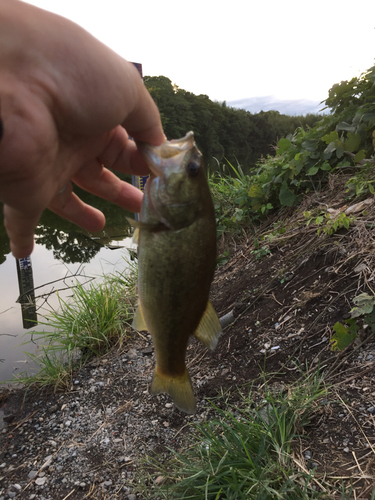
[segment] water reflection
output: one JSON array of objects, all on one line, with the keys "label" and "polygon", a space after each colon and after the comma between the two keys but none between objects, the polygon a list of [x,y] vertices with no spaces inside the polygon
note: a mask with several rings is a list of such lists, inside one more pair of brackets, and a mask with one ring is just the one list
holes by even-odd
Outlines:
[{"label": "water reflection", "polygon": [[[134,216],[123,209],[75,188],[77,193],[84,201],[102,210],[106,217],[106,226],[103,231],[93,234],[87,232],[49,211],[45,211],[36,230],[35,249],[31,257],[32,263],[37,312],[42,315],[52,308],[58,308],[58,301],[55,293],[50,294],[60,288],[60,296],[64,299],[72,295],[70,287],[79,282],[83,285],[91,276],[97,279],[104,274],[124,271],[130,254],[125,249],[133,246],[130,236],[131,229],[125,217]],[[22,306],[17,300],[21,294],[16,269],[16,261],[10,253],[9,242],[1,218],[0,225],[0,358],[5,361],[0,363],[0,380],[8,380],[21,371],[32,373],[35,369],[29,361],[24,351],[35,352],[37,346],[32,344],[22,345],[25,341],[30,340],[33,329],[29,331],[23,321]]]},{"label": "water reflection", "polygon": [[22,259],[15,259],[16,263],[19,288],[19,292],[20,294],[17,300],[21,305],[23,328],[26,329],[32,328],[36,324],[37,320],[33,275],[32,262],[30,256]]}]

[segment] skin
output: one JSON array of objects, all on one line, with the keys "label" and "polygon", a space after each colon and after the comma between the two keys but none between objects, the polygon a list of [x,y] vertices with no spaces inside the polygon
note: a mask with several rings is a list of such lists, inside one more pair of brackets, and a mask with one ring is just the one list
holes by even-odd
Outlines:
[{"label": "skin", "polygon": [[9,237],[13,255],[19,259],[32,253],[34,232],[43,211],[47,207],[64,218],[90,231],[100,231],[105,223],[104,215],[96,209],[83,203],[72,191],[72,181],[83,189],[132,211],[140,211],[142,192],[120,180],[110,169],[138,175],[147,174],[149,170],[135,143],[128,138],[130,134],[135,140],[159,146],[165,140],[158,111],[134,66],[122,58],[77,25],[66,19],[16,0],[0,0],[0,114],[1,118],[0,135],[0,200],[4,206],[4,222]]}]

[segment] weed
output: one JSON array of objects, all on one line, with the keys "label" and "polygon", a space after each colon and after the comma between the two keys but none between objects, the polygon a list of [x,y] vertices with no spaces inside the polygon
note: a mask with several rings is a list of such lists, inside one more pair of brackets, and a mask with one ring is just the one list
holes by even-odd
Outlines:
[{"label": "weed", "polygon": [[266,256],[271,255],[271,251],[267,247],[263,246],[253,251],[252,252],[256,259],[259,260],[263,259]]},{"label": "weed", "polygon": [[260,405],[254,405],[254,393],[244,396],[241,408],[229,405],[219,397],[215,405],[211,402],[216,418],[193,426],[194,431],[187,444],[182,452],[172,451],[172,458],[162,467],[159,460],[149,460],[154,473],[164,478],[164,484],[147,493],[147,498],[158,498],[200,500],[211,500],[228,499],[233,500],[270,499],[312,499],[321,496],[312,485],[313,471],[309,474],[299,471],[292,457],[293,443],[303,428],[308,424],[320,398],[327,394],[318,373],[313,376],[304,378],[286,391],[274,394],[266,384]]},{"label": "weed", "polygon": [[239,176],[235,178],[222,174],[218,174],[212,175],[209,179],[210,188],[213,199],[216,217],[217,230],[218,236],[224,233],[241,233],[241,224],[249,223],[257,215],[250,212],[248,203],[249,199],[248,194],[250,178],[242,173],[241,166],[238,166],[239,171],[230,164],[233,169]]},{"label": "weed", "polygon": [[26,353],[29,358],[36,364],[39,370],[37,374],[31,377],[21,373],[17,378],[17,382],[28,387],[35,385],[41,388],[53,385],[55,389],[69,388],[71,386],[73,370],[79,368],[80,364],[78,360],[73,361],[72,357],[68,358],[65,358],[60,354],[46,347],[42,347],[42,352],[38,355],[30,353]]},{"label": "weed", "polygon": [[73,297],[69,300],[64,300],[59,296],[59,308],[55,311],[48,312],[38,323],[48,328],[31,332],[34,340],[42,342],[41,353],[37,355],[26,353],[39,367],[39,372],[31,377],[19,377],[18,381],[26,385],[52,385],[56,388],[69,385],[69,381],[73,370],[79,368],[93,356],[101,354],[109,350],[112,345],[124,338],[126,325],[130,322],[133,316],[133,308],[135,300],[135,274],[127,272],[106,277],[103,283],[92,285],[85,288],[78,283],[73,290]]},{"label": "weed", "polygon": [[348,180],[346,184],[346,191],[348,198],[352,198],[355,196],[361,196],[365,194],[369,193],[373,195],[375,192],[373,184],[375,181],[373,178],[374,176],[374,163],[367,161],[356,173],[353,177]]},{"label": "weed", "polygon": [[[366,325],[370,328],[370,334],[375,334],[375,297],[366,293],[361,293],[352,300],[355,305],[355,307],[350,310],[351,318],[344,320],[344,323],[336,322],[333,328],[335,332],[330,339],[332,352],[336,350],[341,351],[345,349],[355,339],[360,328],[361,324]],[[358,320],[361,320],[359,324]]]},{"label": "weed", "polygon": [[230,257],[230,252],[227,250],[220,254],[219,257],[217,259],[217,264],[218,266],[223,265],[228,262],[228,261]]},{"label": "weed", "polygon": [[344,212],[342,212],[332,217],[331,214],[320,211],[318,215],[314,216],[311,211],[305,211],[303,214],[306,220],[306,227],[313,221],[318,227],[317,231],[318,237],[322,231],[327,235],[331,235],[337,232],[339,229],[344,228],[348,230],[350,225],[354,220],[354,218],[346,215]]}]

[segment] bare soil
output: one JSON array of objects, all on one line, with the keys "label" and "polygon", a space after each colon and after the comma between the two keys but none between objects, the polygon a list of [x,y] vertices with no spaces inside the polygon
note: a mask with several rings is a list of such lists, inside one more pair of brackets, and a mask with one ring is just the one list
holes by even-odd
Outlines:
[{"label": "bare soil", "polygon": [[330,391],[299,442],[296,456],[303,471],[317,466],[315,475],[320,484],[336,484],[339,493],[341,482],[352,483],[352,498],[370,499],[375,483],[375,340],[371,327],[358,318],[360,329],[355,340],[344,351],[332,351],[330,341],[335,323],[349,319],[354,297],[362,293],[374,294],[375,232],[375,203],[355,214],[349,230],[341,229],[333,235],[318,234],[314,220],[307,226],[303,212],[345,208],[344,193],[345,177],[334,177],[324,193],[307,195],[299,208],[286,210],[257,230],[258,246],[254,246],[254,233],[243,238],[241,244],[226,241],[224,245],[231,248],[231,259],[218,268],[212,288],[212,300],[220,318],[233,310],[233,321],[226,327],[216,350],[211,353],[194,338],[188,348],[187,361],[198,403],[196,416],[187,416],[174,408],[167,396],[150,397],[147,390],[152,374],[154,359],[150,337],[132,333],[126,347],[118,348],[80,371],[72,381],[71,390],[61,394],[15,391],[2,403],[10,421],[0,435],[0,499],[16,497],[22,499],[127,499],[144,498],[136,492],[140,458],[151,453],[162,459],[168,456],[167,447],[179,448],[183,445],[189,422],[210,418],[206,400],[225,392],[229,402],[235,404],[240,400],[239,389],[261,386],[262,374],[269,373],[269,384],[284,387],[299,377],[301,367],[306,373],[320,370]]}]

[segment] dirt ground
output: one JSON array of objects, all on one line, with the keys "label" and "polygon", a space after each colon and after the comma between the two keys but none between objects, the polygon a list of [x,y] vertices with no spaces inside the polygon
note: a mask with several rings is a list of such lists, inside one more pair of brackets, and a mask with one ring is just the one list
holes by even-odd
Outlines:
[{"label": "dirt ground", "polygon": [[[299,377],[298,365],[308,372],[320,370],[330,391],[301,440],[297,453],[301,468],[307,471],[314,462],[317,480],[341,483],[352,481],[352,499],[369,499],[375,484],[375,340],[371,327],[358,318],[359,331],[355,340],[343,351],[331,351],[331,340],[335,323],[349,319],[354,297],[364,292],[372,296],[375,292],[375,201],[372,197],[365,209],[355,213],[349,230],[342,228],[332,235],[318,234],[314,220],[307,226],[303,211],[310,211],[316,214],[332,209],[343,209],[353,203],[343,200],[345,177],[335,177],[325,192],[308,195],[298,209],[287,209],[257,231],[257,248],[253,236],[244,237],[240,244],[232,241],[221,242],[232,250],[229,261],[218,268],[212,288],[212,300],[219,317],[233,311],[233,320],[225,329],[217,348],[212,353],[193,339],[188,349],[187,362],[198,403],[197,417],[189,417],[172,408],[168,396],[151,397],[147,392],[154,361],[150,338],[133,334],[127,347],[91,364],[76,375],[78,390],[73,381],[70,393],[59,395],[28,394],[24,401],[19,393],[11,395],[3,404],[4,411],[13,418],[0,436],[0,463],[7,464],[0,471],[0,499],[17,483],[21,489],[13,488],[18,498],[50,498],[54,500],[88,498],[142,498],[131,492],[139,458],[150,452],[166,457],[166,446],[181,446],[187,422],[207,418],[206,399],[227,391],[230,403],[236,403],[237,389],[261,379],[262,373],[272,374],[269,383],[283,386]],[[50,490],[39,489],[28,476],[34,453],[35,467],[41,467],[40,454],[61,453],[50,446],[52,428],[47,426],[49,406],[56,407],[55,414],[63,422],[66,410],[78,397],[80,408],[114,408],[108,419],[78,425],[74,438],[61,425],[55,433],[66,446],[80,439],[77,451],[85,454],[79,467],[90,480],[78,478],[74,464],[64,466],[61,471],[47,469],[50,479]],[[101,455],[101,440],[94,453],[96,440],[106,422],[109,436],[121,438],[137,435],[138,444],[124,445],[127,450],[115,448]],[[25,433],[29,433],[38,421],[38,451],[13,452],[25,446]],[[86,387],[104,380],[105,392],[91,391]],[[61,483],[68,473],[72,484]],[[84,434],[96,435],[88,444]],[[98,467],[107,470],[106,474],[97,472]]]}]

